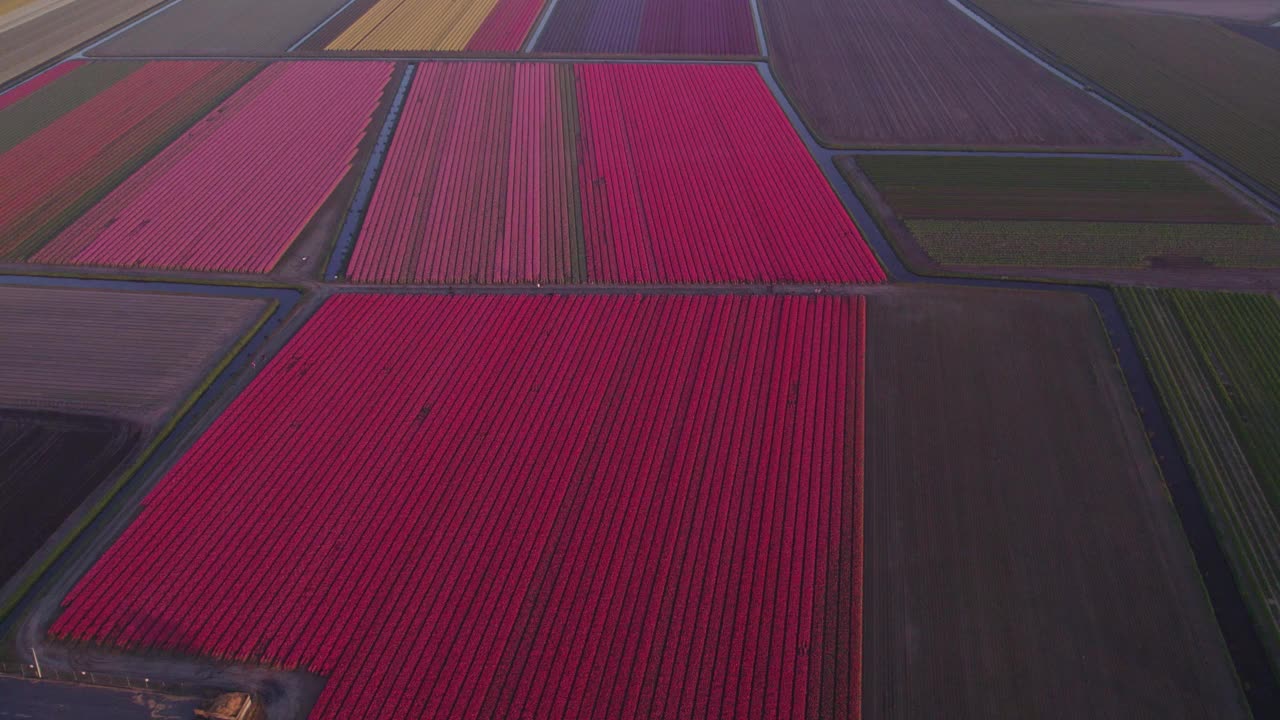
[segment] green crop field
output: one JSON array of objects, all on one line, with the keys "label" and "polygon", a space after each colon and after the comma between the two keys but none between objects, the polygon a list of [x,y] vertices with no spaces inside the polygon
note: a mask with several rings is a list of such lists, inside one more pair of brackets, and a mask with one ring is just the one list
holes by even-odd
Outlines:
[{"label": "green crop field", "polygon": [[921,247],[934,260],[945,265],[985,265],[1031,267],[1140,268],[1161,265],[1175,267],[1263,268],[1280,267],[1280,227],[1260,225],[1243,225],[1043,221],[963,221],[907,220],[904,224]]},{"label": "green crop field", "polygon": [[1252,205],[1214,183],[1186,162],[1068,158],[1018,158],[890,155],[860,155],[840,158],[837,164],[851,183],[863,176],[922,250],[935,262],[945,265],[1020,266],[1030,268],[1104,268],[1137,269],[1158,265],[1167,267],[1280,268],[1280,229]]},{"label": "green crop field", "polygon": [[1037,0],[971,0],[975,5],[1032,43],[1039,46],[1086,77],[1236,167],[1270,192],[1280,195],[1280,79],[1280,53],[1208,20]]},{"label": "green crop field", "polygon": [[1280,299],[1265,295],[1125,288],[1116,291],[1201,494],[1209,508],[1242,587],[1246,590],[1257,622],[1268,642],[1273,659],[1280,667],[1280,545],[1275,540],[1280,537],[1280,364]]}]

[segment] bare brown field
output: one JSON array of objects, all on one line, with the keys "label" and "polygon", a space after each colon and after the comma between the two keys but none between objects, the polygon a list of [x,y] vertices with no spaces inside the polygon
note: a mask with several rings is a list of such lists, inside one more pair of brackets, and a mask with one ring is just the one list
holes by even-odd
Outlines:
[{"label": "bare brown field", "polygon": [[869,296],[863,677],[863,716],[871,718],[1209,718],[1249,717],[1187,544],[1092,304],[1081,295],[903,287]]},{"label": "bare brown field", "polygon": [[[30,17],[21,22],[0,30],[0,83],[6,82],[45,63],[158,4],[161,0],[83,0],[67,3],[55,0],[38,0],[18,8],[15,12],[31,13]],[[46,12],[32,12],[42,6],[53,7]]]},{"label": "bare brown field", "polygon": [[772,71],[803,119],[820,141],[831,147],[904,147],[1027,148],[1161,153],[1167,149],[1138,126],[1009,47],[944,0],[761,0],[760,13],[768,44]]},{"label": "bare brown field", "polygon": [[119,417],[144,425],[153,424],[173,410],[203,379],[236,339],[245,334],[267,309],[266,300],[170,294],[5,286],[0,288],[0,392],[0,407]]},{"label": "bare brown field", "polygon": [[93,56],[180,55],[237,55],[283,52],[344,4],[345,0],[275,0],[269,3],[258,0],[185,0],[154,16],[89,52]]},{"label": "bare brown field", "polygon": [[0,586],[5,583],[81,501],[90,492],[119,468],[130,455],[138,440],[138,428],[130,423],[96,418],[21,411],[0,410]]}]

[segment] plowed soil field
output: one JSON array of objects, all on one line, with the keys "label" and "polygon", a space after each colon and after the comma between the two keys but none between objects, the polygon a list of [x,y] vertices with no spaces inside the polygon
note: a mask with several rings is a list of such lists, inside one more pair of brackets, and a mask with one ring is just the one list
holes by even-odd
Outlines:
[{"label": "plowed soil field", "polygon": [[867,428],[863,717],[872,718],[1240,718],[1249,717],[1190,551],[1093,306],[1083,295],[905,288],[868,297]]}]

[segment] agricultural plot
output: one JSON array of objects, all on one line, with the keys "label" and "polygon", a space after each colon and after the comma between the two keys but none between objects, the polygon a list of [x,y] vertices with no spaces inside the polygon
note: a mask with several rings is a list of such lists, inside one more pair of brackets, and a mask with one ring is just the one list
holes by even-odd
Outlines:
[{"label": "agricultural plot", "polygon": [[1179,443],[1233,566],[1233,570],[1271,654],[1273,667],[1280,667],[1280,547],[1275,540],[1280,537],[1280,376],[1275,365],[1280,353],[1280,300],[1264,295],[1121,289],[1116,291],[1178,438]]},{"label": "agricultural plot", "polygon": [[0,584],[4,583],[88,495],[110,478],[134,455],[137,447],[157,434],[161,425],[201,383],[232,344],[258,322],[268,308],[263,301],[237,298],[10,286],[0,287],[0,456]]},{"label": "agricultural plot", "polygon": [[23,180],[0,184],[0,261],[26,261],[63,228],[248,79],[260,67],[248,62],[183,62],[65,63],[0,97],[0,177]]},{"label": "agricultural plot", "polygon": [[76,220],[30,258],[39,263],[258,273],[271,271],[348,173],[393,71],[392,63],[307,61],[272,64]]},{"label": "agricultural plot", "polygon": [[823,143],[835,147],[903,147],[1038,148],[1159,152],[1162,146],[1134,124],[1004,44],[944,0],[791,0],[761,0],[761,10],[773,71],[808,126]]},{"label": "agricultural plot", "polygon": [[544,6],[545,0],[357,0],[350,8],[307,41],[302,48],[312,50],[377,52],[438,51],[467,52],[519,52]]},{"label": "agricultural plot", "polygon": [[492,283],[596,283],[879,282],[885,276],[829,184],[753,66],[508,63],[420,64],[348,269],[350,278],[363,282]]},{"label": "agricultural plot", "polygon": [[1031,42],[1059,58],[1065,64],[1235,167],[1271,194],[1280,198],[1280,119],[1280,53],[1208,20],[1039,1],[1009,0],[973,0],[975,4]]},{"label": "agricultural plot", "polygon": [[0,585],[4,584],[44,542],[82,499],[114,473],[130,455],[137,441],[138,429],[126,422],[94,418],[0,410]]},{"label": "agricultural plot", "polygon": [[1092,304],[1081,295],[903,287],[868,297],[866,506],[864,571],[863,718],[940,717],[1249,718],[1188,546]]},{"label": "agricultural plot", "polygon": [[[329,677],[312,717],[760,717],[851,716],[859,698],[863,300],[855,297],[338,295],[327,302],[153,491],[136,521],[68,596],[52,635],[129,650],[147,648],[300,667]],[[229,507],[261,507],[262,512],[227,515]]]},{"label": "agricultural plot", "polygon": [[715,56],[753,56],[759,53],[750,0],[558,0],[534,49],[540,52],[565,53]]},{"label": "agricultural plot", "polygon": [[1080,2],[1133,10],[1235,20],[1250,22],[1261,22],[1274,19],[1280,19],[1280,0],[1075,0]]},{"label": "agricultural plot", "polygon": [[915,254],[924,266],[961,270],[1017,268],[1035,272],[1042,269],[1075,269],[1087,278],[1089,269],[1196,268],[1280,268],[1280,229],[1255,207],[1213,183],[1189,165],[1172,162],[1046,158],[937,157],[866,155],[840,158],[836,164],[861,194],[871,199],[907,254]]},{"label": "agricultural plot", "polygon": [[346,0],[273,0],[269,3],[258,0],[183,0],[91,50],[91,56],[198,55],[282,53],[345,4]]},{"label": "agricultural plot", "polygon": [[211,358],[219,357],[236,338],[245,334],[267,309],[264,301],[239,298],[53,288],[1,286],[0,295],[0,357],[0,408],[56,411],[68,414],[113,416],[143,425],[153,424],[172,413],[178,402],[197,386],[208,371]]},{"label": "agricultural plot", "polygon": [[0,15],[0,83],[4,83],[32,70],[121,23],[158,5],[162,0],[35,0],[31,2],[4,4],[8,11]]}]

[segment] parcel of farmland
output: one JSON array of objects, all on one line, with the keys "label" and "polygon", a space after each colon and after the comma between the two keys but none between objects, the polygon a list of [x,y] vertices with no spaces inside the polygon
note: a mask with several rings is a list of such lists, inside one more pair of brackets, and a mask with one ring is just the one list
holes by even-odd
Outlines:
[{"label": "parcel of farmland", "polygon": [[867,346],[863,717],[884,720],[930,718],[1165,718],[1241,720],[1250,716],[1192,555],[1095,307],[1083,294],[896,286],[868,297]]},{"label": "parcel of farmland", "polygon": [[1039,0],[974,0],[974,4],[1058,60],[1109,91],[1140,112],[1148,114],[1239,170],[1273,198],[1280,198],[1280,96],[1280,53],[1208,19],[1162,15]]},{"label": "parcel of farmland", "polygon": [[26,1],[0,0],[0,84],[5,83],[48,62],[103,33],[134,16],[160,4],[163,0],[34,0]]},{"label": "parcel of farmland", "polygon": [[0,184],[0,261],[26,261],[67,225],[247,80],[260,67],[251,63],[190,61],[123,62],[65,63],[0,96],[0,177],[10,180]]},{"label": "parcel of farmland", "polygon": [[[340,294],[327,302],[153,490],[136,520],[67,596],[53,636],[128,650],[168,651],[306,670],[328,677],[311,717],[753,717],[851,716],[857,706],[860,658],[861,383],[864,301],[859,297],[701,296],[461,296]],[[271,508],[263,513],[227,513],[233,507]]]},{"label": "parcel of farmland", "polygon": [[590,54],[680,55],[699,56],[750,56],[759,53],[750,0],[557,0],[534,49],[540,52]]},{"label": "parcel of farmland", "polygon": [[36,263],[256,273],[270,272],[351,169],[353,161],[391,76],[394,64],[382,62],[299,61],[270,64],[200,122],[167,147],[30,257]]},{"label": "parcel of farmland", "polygon": [[1085,3],[1136,10],[1142,10],[1181,15],[1189,15],[1261,23],[1274,20],[1280,20],[1280,0],[1078,0]]},{"label": "parcel of farmland", "polygon": [[351,278],[362,282],[497,283],[608,283],[879,282],[885,276],[835,193],[754,67],[744,65],[485,63],[420,64],[347,271]]},{"label": "parcel of farmland", "polygon": [[269,308],[262,300],[237,298],[0,285],[0,586],[9,578],[82,501],[151,438],[201,382],[236,339],[247,333]]},{"label": "parcel of farmland", "polygon": [[92,56],[206,55],[282,53],[345,5],[345,0],[182,0],[92,49],[88,54]]},{"label": "parcel of farmland", "polygon": [[1280,429],[1280,377],[1275,364],[1280,355],[1280,302],[1274,296],[1263,295],[1126,288],[1117,293],[1134,332],[1196,482],[1215,523],[1238,580],[1271,655],[1273,668],[1280,668],[1280,542]]},{"label": "parcel of farmland", "polygon": [[353,51],[364,52],[423,51],[516,53],[520,51],[546,0],[356,0],[339,17],[315,33],[302,47],[307,50]]},{"label": "parcel of farmland", "polygon": [[919,156],[863,155],[839,158],[836,164],[863,196],[869,199],[905,256],[927,266],[958,270],[1006,271],[1013,266],[1032,274],[1066,269],[1074,277],[1114,277],[1092,269],[1181,268],[1185,276],[1204,269],[1280,268],[1280,230],[1266,214],[1190,165],[1181,162],[1070,158],[927,157]]},{"label": "parcel of farmland", "polygon": [[822,143],[835,147],[919,147],[1020,148],[1154,152],[1162,147],[1138,126],[1002,42],[944,0],[760,0],[772,71],[805,121]]}]

